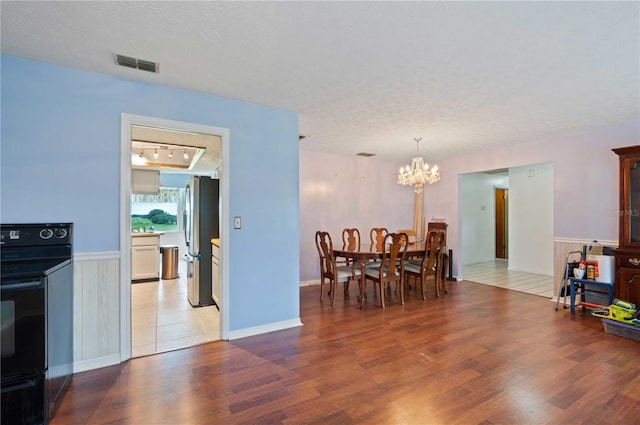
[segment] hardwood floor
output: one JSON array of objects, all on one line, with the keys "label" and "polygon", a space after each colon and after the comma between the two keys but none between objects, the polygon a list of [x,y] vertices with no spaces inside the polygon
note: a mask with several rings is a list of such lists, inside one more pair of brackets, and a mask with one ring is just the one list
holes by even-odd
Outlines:
[{"label": "hardwood floor", "polygon": [[449,294],[435,298],[431,284],[428,300],[422,301],[416,292],[407,293],[405,306],[398,305],[392,294],[385,310],[379,308],[371,285],[367,289],[369,300],[365,311],[359,310],[354,283],[346,300],[340,287],[335,307],[319,303],[319,286],[301,287],[301,327],[227,342],[215,342],[152,356],[134,359],[117,366],[76,374],[51,424],[339,424],[572,424],[637,423],[640,410],[640,342],[606,334],[600,320],[580,310],[572,317],[568,310],[556,311],[547,298],[461,280],[448,283]]}]

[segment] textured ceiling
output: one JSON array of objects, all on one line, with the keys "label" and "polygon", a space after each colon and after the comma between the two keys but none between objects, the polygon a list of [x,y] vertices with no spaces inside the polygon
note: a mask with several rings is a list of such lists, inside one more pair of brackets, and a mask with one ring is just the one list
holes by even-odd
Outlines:
[{"label": "textured ceiling", "polygon": [[[37,2],[1,1],[1,47],[3,53],[134,80],[156,83],[296,111],[300,118],[301,149],[352,155],[361,152],[376,153],[378,158],[405,161],[415,153],[414,137],[423,137],[419,150],[428,159],[443,159],[465,151],[485,149],[561,134],[637,120],[640,114],[640,28],[639,2],[134,2]],[[159,63],[159,74],[115,66],[113,55],[117,53]]]}]

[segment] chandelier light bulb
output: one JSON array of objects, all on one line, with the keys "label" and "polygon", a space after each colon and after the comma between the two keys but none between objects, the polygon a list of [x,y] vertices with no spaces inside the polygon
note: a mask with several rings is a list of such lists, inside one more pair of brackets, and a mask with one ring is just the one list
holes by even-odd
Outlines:
[{"label": "chandelier light bulb", "polygon": [[185,160],[190,158],[189,157],[189,156],[187,152],[186,151],[185,149],[183,156],[183,157]]},{"label": "chandelier light bulb", "polygon": [[171,149],[168,154],[169,159],[170,158],[173,158],[173,152]]},{"label": "chandelier light bulb", "polygon": [[158,157],[158,151],[156,148],[153,155],[154,160],[155,159],[159,158]]},{"label": "chandelier light bulb", "polygon": [[139,155],[138,155],[140,159],[144,158],[144,152],[145,151],[141,150]]}]

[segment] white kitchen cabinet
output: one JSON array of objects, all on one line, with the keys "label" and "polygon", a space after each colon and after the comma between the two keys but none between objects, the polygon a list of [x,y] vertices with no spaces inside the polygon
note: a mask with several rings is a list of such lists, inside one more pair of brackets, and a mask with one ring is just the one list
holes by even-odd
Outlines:
[{"label": "white kitchen cabinet", "polygon": [[220,305],[221,299],[220,295],[221,287],[221,283],[219,253],[220,249],[218,245],[212,243],[212,296],[214,301],[220,310]]},{"label": "white kitchen cabinet", "polygon": [[132,241],[131,272],[131,280],[136,280],[159,279],[160,265],[159,236],[133,236]]},{"label": "white kitchen cabinet", "polygon": [[132,169],[132,193],[143,193],[158,194],[160,190],[160,185],[159,170],[150,170]]}]

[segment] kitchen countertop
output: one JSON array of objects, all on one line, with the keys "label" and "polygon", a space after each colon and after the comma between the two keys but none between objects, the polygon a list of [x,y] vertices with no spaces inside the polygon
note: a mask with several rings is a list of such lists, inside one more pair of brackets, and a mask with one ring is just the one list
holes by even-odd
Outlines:
[{"label": "kitchen countertop", "polygon": [[133,237],[146,237],[159,236],[165,233],[163,232],[135,232],[130,234]]},{"label": "kitchen countertop", "polygon": [[216,247],[220,247],[220,240],[217,238],[213,239],[211,239],[211,242],[212,244],[218,246]]}]

